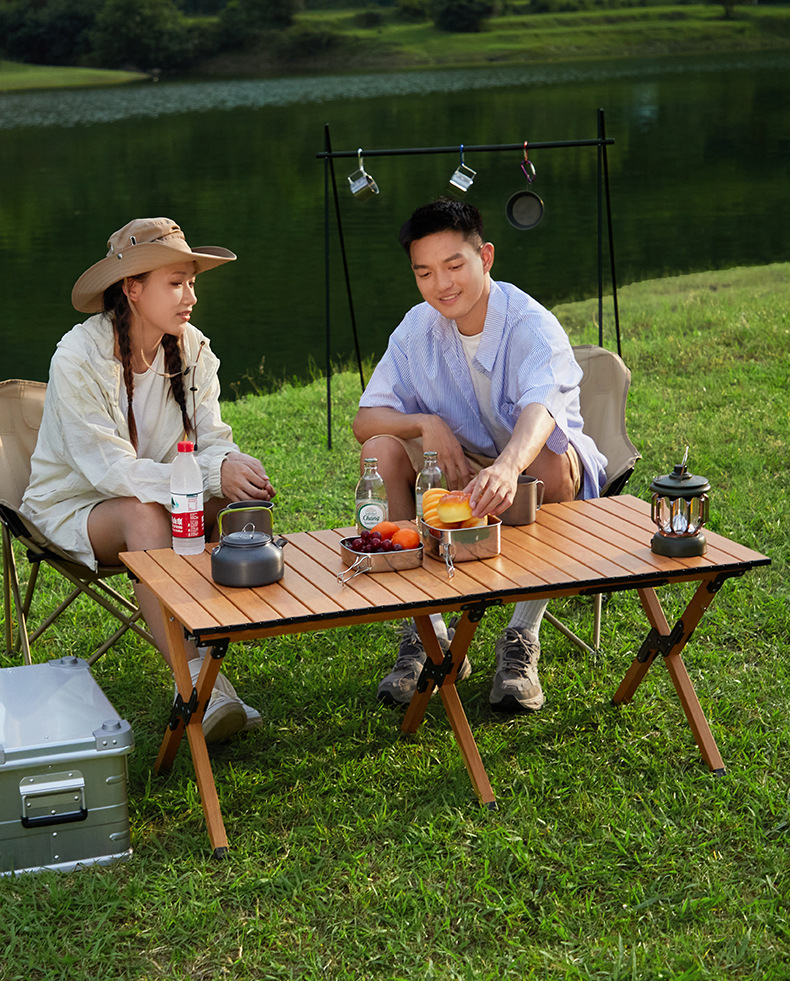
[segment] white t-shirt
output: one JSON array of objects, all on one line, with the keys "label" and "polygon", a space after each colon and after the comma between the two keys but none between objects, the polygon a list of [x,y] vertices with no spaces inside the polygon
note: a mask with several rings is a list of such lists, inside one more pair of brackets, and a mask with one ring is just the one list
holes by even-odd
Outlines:
[{"label": "white t-shirt", "polygon": [[[134,394],[133,399],[133,409],[137,430],[138,443],[136,456],[152,458],[151,445],[156,443],[164,407],[170,388],[170,379],[162,374],[166,374],[164,350],[160,343],[158,351],[148,370],[142,373],[133,373]],[[121,409],[126,412],[128,405],[125,383],[122,381],[119,399]]]},{"label": "white t-shirt", "polygon": [[498,420],[492,405],[492,382],[490,376],[475,367],[473,361],[479,347],[482,338],[483,332],[470,336],[462,335],[455,326],[466,357],[475,395],[479,406],[481,420],[495,444],[498,453],[502,452],[511,438],[512,433]]}]

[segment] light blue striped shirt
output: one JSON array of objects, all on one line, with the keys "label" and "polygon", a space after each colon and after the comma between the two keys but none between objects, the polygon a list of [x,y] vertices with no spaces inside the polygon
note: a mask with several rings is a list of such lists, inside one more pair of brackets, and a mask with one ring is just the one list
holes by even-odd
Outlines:
[{"label": "light blue striped shirt", "polygon": [[[605,458],[583,430],[578,387],[582,374],[564,329],[549,311],[514,285],[492,281],[483,335],[472,364],[491,379],[492,409],[499,422],[512,433],[522,409],[532,402],[544,405],[556,422],[547,444],[555,453],[564,453],[569,442],[574,446],[584,467],[582,497],[595,497],[604,481]],[[360,400],[360,407],[389,407],[405,414],[436,414],[444,420],[465,449],[473,453],[496,457],[495,432],[490,431],[482,418],[457,326],[424,302],[409,311],[389,339],[388,346]]]}]

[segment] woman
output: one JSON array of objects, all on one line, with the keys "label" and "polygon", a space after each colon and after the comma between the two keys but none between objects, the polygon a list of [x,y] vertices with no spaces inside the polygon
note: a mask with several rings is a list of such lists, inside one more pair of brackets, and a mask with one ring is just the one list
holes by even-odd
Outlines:
[{"label": "woman", "polygon": [[[276,494],[260,461],[239,451],[219,413],[218,360],[202,333],[189,322],[196,301],[195,275],[236,259],[231,251],[217,247],[190,248],[180,228],[171,219],[135,219],[109,237],[107,255],[82,274],[72,290],[73,307],[92,316],[63,336],[52,359],[42,425],[32,462],[31,479],[23,500],[23,511],[51,540],[89,566],[119,564],[119,552],[169,547],[171,543],[170,512],[170,467],[180,439],[192,438],[203,477],[206,536],[210,537],[220,510],[230,502],[245,499],[269,500]],[[242,703],[229,683],[221,674],[203,722],[206,739],[217,741],[260,722],[260,714]],[[138,603],[161,654],[168,654],[158,601],[146,587],[134,585]],[[202,662],[194,643],[184,642],[194,681]]]}]

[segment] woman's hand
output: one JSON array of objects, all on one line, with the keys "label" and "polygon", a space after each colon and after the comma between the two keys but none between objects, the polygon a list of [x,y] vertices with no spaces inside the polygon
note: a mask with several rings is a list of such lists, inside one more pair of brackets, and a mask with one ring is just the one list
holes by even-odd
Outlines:
[{"label": "woman's hand", "polygon": [[238,452],[228,453],[221,464],[221,485],[223,496],[232,502],[252,499],[271,500],[277,493],[271,484],[264,468],[259,460],[249,455]]}]

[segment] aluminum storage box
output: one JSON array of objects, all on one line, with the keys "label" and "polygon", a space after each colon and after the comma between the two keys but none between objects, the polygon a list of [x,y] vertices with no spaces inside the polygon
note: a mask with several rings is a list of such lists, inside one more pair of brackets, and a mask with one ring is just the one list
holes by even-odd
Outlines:
[{"label": "aluminum storage box", "polygon": [[71,656],[37,665],[0,669],[0,875],[46,869],[69,871],[77,867],[128,858],[131,853],[127,795],[127,754],[134,748],[130,723],[120,718],[92,676],[86,661]]}]

